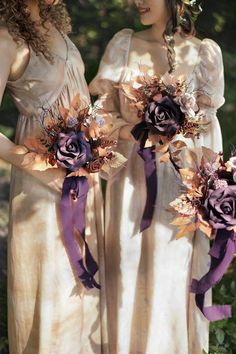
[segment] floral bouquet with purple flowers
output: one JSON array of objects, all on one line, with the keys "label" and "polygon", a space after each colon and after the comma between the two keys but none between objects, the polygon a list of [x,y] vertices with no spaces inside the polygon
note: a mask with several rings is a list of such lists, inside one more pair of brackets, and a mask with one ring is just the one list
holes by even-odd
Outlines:
[{"label": "floral bouquet with purple flowers", "polygon": [[142,65],[140,68],[142,75],[136,78],[129,84],[124,83],[119,86],[130,102],[131,106],[137,108],[137,116],[141,121],[135,125],[131,132],[133,136],[140,144],[139,154],[144,161],[147,191],[147,200],[140,227],[140,230],[143,231],[150,226],[152,220],[155,204],[157,192],[156,159],[155,151],[161,153],[160,162],[170,162],[177,168],[181,150],[186,146],[186,142],[175,139],[179,133],[186,138],[192,138],[199,137],[200,133],[205,131],[206,121],[204,113],[201,112],[197,104],[195,94],[187,92],[186,82],[180,80],[174,81],[174,79],[167,84],[163,81],[161,77],[156,76],[152,77],[148,75],[148,68]]},{"label": "floral bouquet with purple flowers", "polygon": [[96,115],[96,107],[89,106],[77,95],[72,101],[69,110],[60,105],[55,109],[43,109],[42,120],[42,131],[41,135],[38,139],[26,139],[25,144],[30,151],[25,156],[24,164],[29,165],[37,159],[37,165],[40,169],[40,161],[44,162],[43,168],[48,165],[65,168],[66,172],[66,176],[63,184],[60,205],[60,215],[64,238],[64,243],[74,271],[85,287],[88,288],[100,287],[94,278],[98,268],[97,264],[92,256],[85,238],[85,212],[87,196],[89,185],[88,181],[90,173],[95,173],[103,170],[107,173],[113,168],[123,165],[126,160],[123,156],[118,153],[113,151],[117,144],[116,140],[107,137],[108,130],[102,117]]},{"label": "floral bouquet with purple flowers", "polygon": [[233,258],[236,251],[236,157],[233,156],[225,163],[222,154],[218,154],[207,148],[202,147],[200,154],[187,149],[184,152],[185,161],[188,161],[190,167],[178,169],[179,171],[185,192],[169,204],[172,212],[177,213],[177,217],[173,220],[172,224],[177,225],[179,229],[176,238],[186,236],[199,229],[213,241],[213,245],[210,251],[211,261],[210,271],[199,281],[194,279],[192,282],[191,291],[196,294],[196,301],[198,306],[206,317],[210,320],[217,320],[231,316],[231,310],[229,305],[220,306],[204,307],[204,298],[205,292],[220,280]]},{"label": "floral bouquet with purple flowers", "polygon": [[[42,117],[42,122],[43,132],[40,138],[40,142],[46,149],[45,157],[51,166],[57,165],[65,168],[70,172],[70,176],[77,176],[83,174],[98,172],[104,169],[107,173],[108,168],[122,164],[124,160],[121,155],[113,151],[116,147],[117,143],[115,139],[110,139],[106,137],[106,129],[104,119],[96,114],[96,107],[86,105],[81,100],[80,96],[78,95],[72,100],[70,109],[59,106],[57,112],[45,108]],[[86,106],[82,110],[80,106]]]},{"label": "floral bouquet with purple flowers", "polygon": [[125,95],[130,101],[131,105],[137,109],[137,114],[141,121],[133,128],[132,133],[135,139],[141,142],[144,147],[149,137],[156,143],[168,145],[177,134],[181,134],[185,137],[192,138],[199,136],[200,133],[204,131],[204,126],[206,123],[204,114],[199,110],[194,93],[188,93],[185,81],[181,80],[174,81],[174,78],[169,84],[165,83],[161,77],[156,76],[152,77],[147,74],[148,67],[142,66],[141,68],[143,75],[138,77],[129,85],[124,83],[120,85]]}]

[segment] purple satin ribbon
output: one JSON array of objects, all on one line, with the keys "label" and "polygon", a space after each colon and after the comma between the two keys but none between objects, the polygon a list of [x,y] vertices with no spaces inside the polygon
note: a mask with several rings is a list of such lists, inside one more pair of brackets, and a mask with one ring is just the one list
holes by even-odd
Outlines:
[{"label": "purple satin ribbon", "polygon": [[146,148],[140,146],[138,153],[144,161],[144,167],[146,183],[146,187],[147,193],[146,202],[141,222],[140,227],[140,231],[142,232],[148,228],[151,224],[154,212],[157,194],[157,178],[156,159],[155,146],[150,147]]},{"label": "purple satin ribbon", "polygon": [[[66,177],[63,184],[62,194],[60,204],[61,219],[64,237],[65,246],[73,269],[83,284],[87,289],[95,288],[100,288],[99,284],[95,281],[94,276],[98,270],[98,266],[92,256],[85,238],[85,211],[87,195],[89,188],[87,177],[72,176],[74,177]],[[80,237],[85,246],[85,256],[83,259],[81,248],[75,238]]]},{"label": "purple satin ribbon", "polygon": [[192,280],[191,288],[191,292],[196,293],[195,297],[196,303],[198,307],[206,318],[210,321],[215,321],[220,320],[231,317],[231,305],[215,305],[207,307],[204,307],[204,300],[206,291],[213,287],[217,283],[221,280],[223,276],[230,264],[234,257],[234,253],[236,252],[236,234],[232,231],[228,231],[225,229],[217,230],[217,234],[212,247],[209,253],[211,257],[211,261],[210,270],[198,281],[195,279]]}]

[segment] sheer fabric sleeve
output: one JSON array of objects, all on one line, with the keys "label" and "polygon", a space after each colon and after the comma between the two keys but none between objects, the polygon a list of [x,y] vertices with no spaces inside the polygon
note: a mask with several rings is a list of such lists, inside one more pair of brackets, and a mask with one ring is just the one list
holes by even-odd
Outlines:
[{"label": "sheer fabric sleeve", "polygon": [[209,39],[204,39],[201,44],[199,54],[199,61],[195,69],[197,92],[197,99],[200,110],[204,113],[206,120],[210,123],[208,131],[201,145],[207,146],[217,151],[222,150],[222,143],[221,130],[216,115],[218,110],[224,103],[224,70],[221,49],[215,42]]},{"label": "sheer fabric sleeve", "polygon": [[113,138],[118,139],[120,128],[129,124],[122,116],[121,118],[120,110],[119,89],[117,87],[122,77],[122,75],[127,64],[127,59],[132,31],[131,29],[124,29],[115,35],[108,44],[99,66],[98,73],[89,85],[90,93],[95,96],[99,96],[95,104],[98,109],[102,112],[102,114],[110,128],[110,134]]}]

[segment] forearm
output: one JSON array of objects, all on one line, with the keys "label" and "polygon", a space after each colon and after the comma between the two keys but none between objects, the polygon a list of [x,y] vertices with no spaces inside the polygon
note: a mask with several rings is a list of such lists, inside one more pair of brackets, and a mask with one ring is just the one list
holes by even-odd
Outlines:
[{"label": "forearm", "polygon": [[17,154],[16,151],[16,146],[14,143],[1,133],[0,134],[0,158],[5,161],[19,168],[22,168],[22,164],[24,156],[23,154]]},{"label": "forearm", "polygon": [[17,147],[15,144],[2,134],[0,132],[0,158],[5,161],[11,164],[17,168],[24,170],[27,173],[34,177],[44,185],[57,192],[61,190],[63,180],[65,176],[65,170],[61,168],[52,167],[45,162],[45,166],[44,171],[37,169],[37,163],[33,164],[25,164],[25,158],[26,154],[30,151],[23,147]]}]

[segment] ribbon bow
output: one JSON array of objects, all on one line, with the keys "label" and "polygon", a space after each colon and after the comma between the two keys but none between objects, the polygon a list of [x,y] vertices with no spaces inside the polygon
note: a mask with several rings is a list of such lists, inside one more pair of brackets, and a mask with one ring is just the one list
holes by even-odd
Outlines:
[{"label": "ribbon bow", "polygon": [[147,193],[146,202],[145,206],[140,225],[140,233],[150,227],[152,220],[154,212],[155,205],[157,194],[157,174],[156,161],[155,146],[144,148],[145,144],[148,138],[148,129],[145,122],[141,122],[134,126],[131,132],[135,139],[140,141],[140,147],[138,151],[139,156],[144,160],[144,168],[146,184]]},{"label": "ribbon bow", "polygon": [[[76,176],[71,177],[66,177],[64,180],[60,205],[61,218],[64,237],[65,246],[73,268],[79,278],[84,286],[89,289],[96,287],[96,288],[100,288],[99,284],[95,281],[94,276],[98,270],[98,266],[92,256],[85,238],[85,210],[88,191],[89,187],[87,178],[83,176]],[[82,250],[76,240],[76,236],[79,236],[84,244],[85,248],[85,255],[83,260]]]},{"label": "ribbon bow", "polygon": [[195,279],[192,280],[191,288],[191,292],[196,294],[195,297],[196,303],[198,307],[206,318],[210,321],[214,321],[219,320],[226,318],[231,317],[231,305],[215,305],[207,307],[204,307],[204,300],[206,291],[213,287],[217,283],[221,280],[223,276],[230,264],[234,257],[234,253],[236,252],[236,233],[233,231],[229,231],[225,229],[219,229],[217,233],[214,243],[209,253],[211,257],[211,263],[209,271],[198,281]]}]

